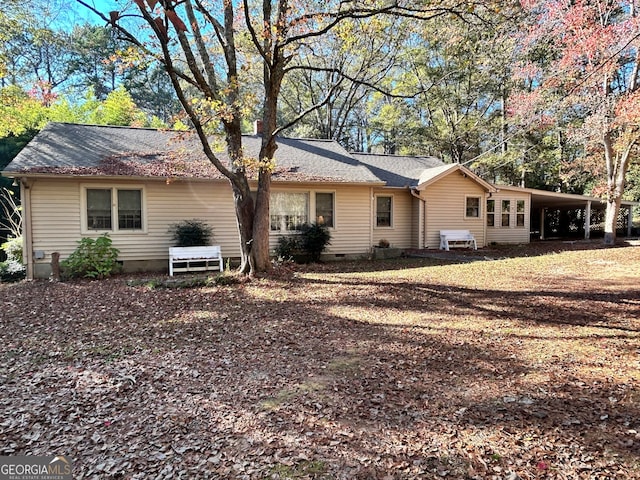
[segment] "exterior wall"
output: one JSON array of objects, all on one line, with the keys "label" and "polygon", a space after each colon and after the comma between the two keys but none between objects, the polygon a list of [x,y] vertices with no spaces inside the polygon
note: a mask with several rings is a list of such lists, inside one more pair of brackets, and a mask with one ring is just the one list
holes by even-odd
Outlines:
[{"label": "exterior wall", "polygon": [[[530,239],[530,217],[531,197],[529,193],[516,191],[500,190],[499,192],[493,193],[490,199],[495,201],[496,208],[495,227],[487,226],[487,243],[529,243]],[[502,200],[507,200],[511,201],[510,224],[508,227],[501,227],[501,208]],[[520,227],[516,226],[516,210],[517,200],[525,200],[524,213],[524,226]],[[486,212],[486,200],[485,202],[485,214]]]},{"label": "exterior wall", "polygon": [[[77,248],[77,241],[84,237],[95,238],[104,232],[99,231],[83,232],[82,225],[84,212],[83,187],[98,187],[143,188],[143,222],[145,227],[142,232],[109,232],[113,245],[120,250],[119,260],[123,261],[125,270],[153,270],[167,268],[168,248],[172,243],[169,226],[181,220],[197,218],[203,220],[213,227],[213,243],[221,246],[224,258],[239,258],[238,234],[231,190],[225,181],[213,182],[116,181],[37,178],[30,181],[30,197],[31,201],[33,250],[44,254],[44,258],[34,260],[34,273],[36,277],[47,277],[50,273],[51,252],[60,252],[62,261]],[[334,192],[334,203],[335,227],[331,229],[332,239],[325,256],[330,258],[364,255],[368,253],[372,244],[371,223],[371,190],[370,186],[346,185],[323,186],[322,190],[313,185],[296,185],[291,187],[274,184],[271,191],[324,192]],[[273,232],[270,236],[270,245],[273,249],[277,244],[279,233]]]},{"label": "exterior wall", "polygon": [[[315,210],[314,193],[319,192],[334,193],[334,227],[330,228],[331,242],[324,254],[323,258],[349,257],[358,256],[367,254],[371,246],[371,188],[367,186],[334,184],[320,186],[311,184],[303,185],[292,185],[272,184],[271,192],[309,193],[309,222],[315,221],[312,214]],[[270,249],[275,249],[281,236],[295,235],[295,233],[270,232]]]},{"label": "exterior wall", "polygon": [[[485,232],[485,218],[486,192],[482,187],[472,180],[458,173],[454,172],[428,185],[421,195],[426,201],[426,209],[425,248],[439,248],[440,242],[439,230],[469,230],[474,236],[479,247],[486,245]],[[480,218],[465,218],[467,196],[480,196]]]},{"label": "exterior wall", "polygon": [[[168,259],[168,248],[172,242],[168,226],[181,220],[199,218],[213,227],[213,243],[221,246],[224,257],[239,257],[238,237],[233,203],[229,186],[223,182],[209,183],[199,183],[148,181],[104,181],[51,179],[35,179],[30,187],[32,223],[33,250],[44,252],[44,258],[34,260],[36,276],[47,276],[52,252],[59,251],[63,260],[77,247],[77,241],[84,237],[97,238],[103,231],[82,232],[83,205],[82,192],[83,187],[140,187],[144,188],[143,201],[143,221],[146,227],[143,232],[109,232],[113,245],[120,250],[119,260],[123,260],[126,270],[128,261],[133,268],[141,269],[140,261],[158,261]],[[156,262],[156,267],[162,263]]]},{"label": "exterior wall", "polygon": [[[413,230],[415,226],[418,222],[418,218],[413,216],[414,212],[414,198],[407,189],[381,188],[374,188],[371,206],[371,221],[373,226],[372,230],[373,234],[372,242],[372,246],[376,246],[381,239],[387,240],[392,248],[409,248],[413,247],[412,240],[414,235]],[[376,202],[375,197],[379,195],[392,197],[392,208],[391,227],[376,227]]]}]

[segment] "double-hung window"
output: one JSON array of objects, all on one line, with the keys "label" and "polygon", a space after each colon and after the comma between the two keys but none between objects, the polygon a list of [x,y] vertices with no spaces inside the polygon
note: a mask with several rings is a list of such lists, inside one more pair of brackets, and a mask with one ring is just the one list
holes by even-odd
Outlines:
[{"label": "double-hung window", "polygon": [[107,187],[91,188],[87,187],[85,191],[86,209],[85,213],[86,231],[107,231],[116,232],[143,231],[143,190],[139,188],[127,188]]},{"label": "double-hung window", "polygon": [[509,227],[510,225],[511,205],[511,201],[509,200],[502,200],[501,205],[502,206],[501,213],[501,226],[504,227]]},{"label": "double-hung window", "polygon": [[516,203],[516,226],[519,227],[524,227],[525,225],[525,201],[523,200],[517,200]]},{"label": "double-hung window", "polygon": [[467,196],[465,202],[465,218],[480,218],[480,205],[481,197]]},{"label": "double-hung window", "polygon": [[380,195],[376,197],[376,227],[392,227],[392,212],[393,196],[386,196]]},{"label": "double-hung window", "polygon": [[315,197],[316,221],[319,225],[323,225],[330,228],[334,228],[334,193],[326,192],[316,192]]},{"label": "double-hung window", "polygon": [[489,199],[488,198],[486,207],[487,217],[487,226],[490,227],[494,227],[495,225],[495,200],[493,199]]}]

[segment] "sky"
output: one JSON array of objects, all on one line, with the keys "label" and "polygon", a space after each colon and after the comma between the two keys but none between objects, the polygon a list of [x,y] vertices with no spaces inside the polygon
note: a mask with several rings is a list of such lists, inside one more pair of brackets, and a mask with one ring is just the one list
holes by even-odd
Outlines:
[{"label": "sky", "polygon": [[[55,16],[53,20],[56,26],[60,26],[64,29],[70,29],[77,24],[87,22],[92,24],[103,25],[104,21],[95,14],[82,5],[73,0],[54,0],[49,2],[49,7],[54,11],[60,12]],[[86,3],[93,6],[106,14],[110,11],[123,9],[131,4],[131,0],[82,0]]]}]

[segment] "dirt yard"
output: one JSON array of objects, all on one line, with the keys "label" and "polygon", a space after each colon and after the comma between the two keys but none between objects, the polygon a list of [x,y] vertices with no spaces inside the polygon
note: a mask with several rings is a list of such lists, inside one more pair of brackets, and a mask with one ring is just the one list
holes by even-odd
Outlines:
[{"label": "dirt yard", "polygon": [[537,248],[479,252],[492,260],[458,263],[460,258],[479,256],[466,251],[448,257],[277,268],[272,277],[226,286],[190,288],[161,288],[165,277],[117,277],[106,280],[53,283],[42,281],[0,285],[0,455],[69,455],[74,462],[74,478],[151,479],[611,479],[640,478],[640,245],[606,249],[593,242],[559,243]]}]

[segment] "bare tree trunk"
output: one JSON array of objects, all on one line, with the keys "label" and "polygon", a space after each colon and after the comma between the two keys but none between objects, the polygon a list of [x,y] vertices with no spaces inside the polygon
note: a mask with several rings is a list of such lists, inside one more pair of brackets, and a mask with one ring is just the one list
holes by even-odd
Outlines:
[{"label": "bare tree trunk", "polygon": [[256,202],[256,209],[254,217],[253,234],[253,239],[254,243],[252,251],[252,256],[253,268],[251,273],[260,272],[269,272],[271,265],[269,251],[269,243],[270,221],[269,205],[271,176],[270,172],[261,172],[259,176],[259,181],[258,194]]},{"label": "bare tree trunk", "polygon": [[252,264],[251,259],[253,243],[254,202],[250,195],[244,195],[236,186],[232,184],[236,216],[240,240],[241,254],[241,262],[239,270],[242,273],[248,274],[252,272]]},{"label": "bare tree trunk", "polygon": [[629,141],[624,151],[620,153],[615,151],[610,134],[604,136],[605,157],[607,162],[607,180],[608,184],[607,199],[607,206],[605,216],[604,233],[604,244],[609,245],[614,245],[616,240],[617,220],[625,185],[625,180],[630,158],[631,152],[636,143],[637,138]]}]

